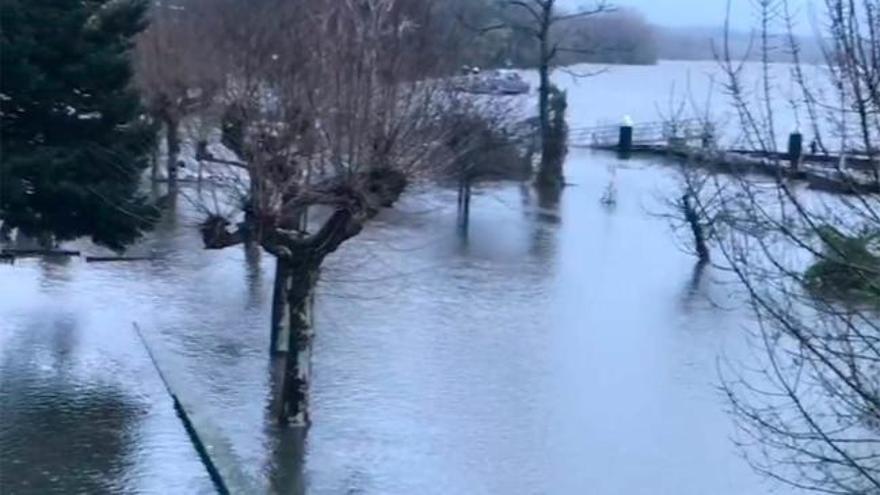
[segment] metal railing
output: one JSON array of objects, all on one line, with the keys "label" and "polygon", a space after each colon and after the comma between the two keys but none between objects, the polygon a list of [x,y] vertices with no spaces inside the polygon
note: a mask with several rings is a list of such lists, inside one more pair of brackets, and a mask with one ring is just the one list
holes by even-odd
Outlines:
[{"label": "metal railing", "polygon": [[[666,143],[673,139],[682,139],[686,141],[703,138],[707,134],[704,124],[697,119],[690,119],[676,122],[652,122],[633,125],[633,144],[653,144]],[[621,125],[605,125],[599,126],[569,129],[569,145],[575,147],[609,147],[617,145],[620,134]]]}]

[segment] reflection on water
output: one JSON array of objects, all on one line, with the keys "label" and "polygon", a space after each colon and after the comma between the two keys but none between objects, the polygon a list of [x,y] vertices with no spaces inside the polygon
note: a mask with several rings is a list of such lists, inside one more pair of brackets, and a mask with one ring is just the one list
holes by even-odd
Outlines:
[{"label": "reflection on water", "polygon": [[702,301],[709,300],[705,291],[710,281],[706,280],[709,269],[709,262],[704,260],[697,260],[694,264],[692,275],[687,285],[682,298],[683,307],[683,311],[688,311],[693,305],[698,304]]},{"label": "reflection on water", "polygon": [[[12,494],[124,493],[168,489],[197,493],[210,493],[210,485],[188,444],[182,428],[143,356],[138,354],[132,340],[119,346],[111,332],[83,333],[90,312],[24,300],[32,297],[4,279],[0,345],[0,492]],[[76,290],[76,278],[61,275],[66,264],[36,263],[43,275],[37,291]],[[6,305],[11,299],[19,304]]]},{"label": "reflection on water", "polygon": [[[618,207],[609,211],[599,201],[608,181],[607,156],[573,153],[567,173],[574,185],[549,198],[512,185],[476,189],[467,244],[450,244],[451,222],[438,210],[423,218],[393,211],[334,260],[338,274],[351,262],[366,281],[326,280],[320,306],[316,362],[315,412],[307,462],[308,483],[314,493],[720,493],[760,493],[767,490],[740,460],[728,440],[730,425],[713,386],[716,358],[721,351],[740,354],[742,315],[718,309],[707,300],[725,300],[728,294],[714,283],[711,267],[694,270],[694,260],[678,251],[663,221],[649,215],[657,190],[670,182],[668,171],[635,161],[618,171]],[[411,198],[403,210],[431,209],[426,198]],[[411,252],[400,248],[424,239],[435,240]]]}]

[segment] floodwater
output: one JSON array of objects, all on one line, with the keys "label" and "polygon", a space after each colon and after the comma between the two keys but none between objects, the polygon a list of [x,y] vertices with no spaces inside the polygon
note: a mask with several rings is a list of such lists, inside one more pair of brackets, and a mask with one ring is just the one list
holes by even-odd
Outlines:
[{"label": "floodwater", "polygon": [[[618,125],[628,116],[637,124],[674,119],[707,119],[716,126],[717,136],[722,146],[733,148],[751,148],[758,145],[748,143],[740,125],[740,120],[726,86],[730,83],[729,77],[716,61],[661,61],[655,66],[600,66],[587,64],[573,67],[569,72],[557,71],[554,75],[554,82],[567,91],[569,104],[567,119],[572,129],[593,127],[599,125]],[[800,131],[808,142],[815,137],[814,128],[804,104],[803,88],[797,84],[791,64],[769,64],[768,69],[772,94],[769,104],[772,126],[764,125],[767,108],[761,90],[762,67],[757,63],[745,63],[740,74],[740,84],[744,91],[743,100],[754,114],[763,139],[771,146],[768,135],[772,132],[778,150],[786,150],[789,132]],[[825,68],[820,66],[802,66],[806,87],[821,101],[835,101],[835,93]],[[830,122],[817,122],[822,139],[830,149],[840,149],[838,128]],[[535,87],[538,78],[533,70],[522,74]],[[855,129],[850,129],[850,136],[856,136]],[[599,74],[591,77],[579,77],[586,74]]]},{"label": "floodwater", "polygon": [[[530,188],[508,183],[477,186],[466,236],[457,228],[454,191],[413,189],[395,209],[384,212],[364,233],[331,257],[323,273],[317,305],[311,428],[301,466],[294,449],[280,441],[267,409],[271,382],[267,348],[273,260],[238,248],[212,252],[202,250],[195,226],[199,219],[184,202],[134,252],[155,254],[154,261],[89,265],[78,259],[20,260],[0,267],[0,494],[100,493],[212,493],[212,485],[132,324],[137,321],[163,368],[229,441],[245,472],[275,493],[291,493],[303,482],[310,494],[690,494],[749,495],[768,492],[772,486],[750,470],[730,440],[734,430],[717,387],[719,361],[749,358],[744,331],[751,321],[721,272],[695,270],[694,260],[680,249],[659,213],[663,189],[670,190],[671,168],[641,159],[622,161],[609,154],[572,149],[566,169],[569,186],[559,198],[538,197]],[[573,115],[586,115],[602,93],[616,90],[595,78],[598,95],[570,95]],[[618,189],[616,207],[602,206],[599,199],[612,179]],[[670,81],[682,74],[660,66]],[[658,101],[669,91],[655,82]],[[613,109],[597,106],[610,120]]]}]

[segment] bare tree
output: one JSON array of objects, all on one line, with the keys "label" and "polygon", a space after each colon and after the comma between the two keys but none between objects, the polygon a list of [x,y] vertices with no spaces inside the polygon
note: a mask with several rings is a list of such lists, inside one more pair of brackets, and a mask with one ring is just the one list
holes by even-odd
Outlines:
[{"label": "bare tree", "polygon": [[[166,175],[170,190],[177,190],[179,156],[181,149],[181,126],[186,117],[210,105],[221,82],[212,59],[214,47],[204,41],[208,38],[203,20],[212,7],[202,0],[172,0],[167,2],[156,2],[151,5],[148,28],[138,36],[135,55],[135,80],[150,113],[164,128],[166,148]],[[157,164],[154,160],[153,179],[157,178]]]},{"label": "bare tree", "polygon": [[595,48],[590,46],[572,46],[564,45],[555,31],[568,22],[610,12],[613,8],[604,0],[598,0],[592,7],[579,9],[571,12],[562,11],[557,4],[557,0],[503,0],[502,5],[511,12],[503,22],[482,28],[483,33],[501,29],[509,29],[526,36],[532,40],[538,47],[537,69],[539,74],[539,122],[542,150],[541,166],[537,178],[537,185],[545,187],[560,187],[564,182],[562,167],[562,159],[557,151],[563,143],[565,132],[553,126],[553,112],[551,107],[554,91],[551,79],[552,70],[557,67],[559,55],[565,53],[593,53]]},{"label": "bare tree", "polygon": [[489,104],[455,93],[438,74],[437,60],[421,58],[417,48],[433,41],[426,36],[432,2],[393,0],[339,1],[264,1],[248,5],[245,12],[225,13],[217,23],[228,76],[219,101],[236,108],[242,126],[241,161],[202,158],[229,166],[228,181],[197,200],[208,214],[201,229],[206,248],[220,249],[247,242],[255,243],[278,259],[280,280],[281,331],[272,338],[287,351],[280,417],[283,422],[308,424],[308,388],[312,333],[311,301],[324,259],[359,233],[370,219],[397,200],[408,184],[444,171],[476,145],[474,123],[492,122]]},{"label": "bare tree", "polygon": [[[677,97],[675,84],[671,87],[666,110],[657,105],[657,112],[663,123],[663,135],[670,149],[678,153],[684,153],[686,158],[680,159],[676,169],[676,182],[672,193],[661,196],[662,211],[655,215],[667,220],[673,232],[680,236],[680,240],[686,251],[696,256],[701,267],[711,260],[711,245],[728,220],[725,216],[722,198],[734,195],[732,189],[720,185],[715,176],[723,168],[715,166],[718,156],[716,129],[718,125],[711,112],[711,102],[714,90],[714,79],[709,86],[705,102],[698,102],[691,92],[689,80],[684,97]],[[693,121],[698,122],[700,144],[698,148],[691,146],[688,140],[693,129]]]},{"label": "bare tree", "polygon": [[711,172],[691,160],[685,160],[677,167],[677,183],[674,197],[664,200],[664,212],[657,214],[668,221],[674,233],[679,234],[684,232],[681,239],[682,246],[698,258],[699,264],[707,264],[711,259],[711,246],[727,221],[721,197],[732,194],[717,182]]},{"label": "bare tree", "polygon": [[[720,264],[736,275],[754,312],[759,359],[748,366],[737,364],[723,369],[724,386],[748,460],[759,472],[804,490],[836,494],[880,493],[880,271],[878,195],[856,186],[857,180],[877,180],[877,139],[880,134],[880,98],[876,89],[880,76],[880,7],[875,0],[825,0],[822,26],[832,98],[822,100],[795,71],[794,78],[804,93],[794,104],[812,106],[813,129],[833,135],[839,162],[827,175],[841,184],[841,195],[831,197],[806,190],[786,173],[784,164],[776,162],[777,176],[764,181],[742,173],[711,180],[726,221],[723,235],[716,236],[717,251],[724,255]],[[760,57],[757,91],[750,94],[743,65],[733,61],[726,46],[720,52],[720,60],[743,135],[754,150],[775,161],[777,116],[773,101],[780,98],[772,78],[769,52],[785,44],[773,35],[781,22],[791,26],[791,12],[786,0],[758,0],[761,26],[757,34]],[[848,160],[862,164],[860,169],[846,166]],[[698,209],[704,207],[697,194]],[[831,149],[831,138],[823,143]]]}]

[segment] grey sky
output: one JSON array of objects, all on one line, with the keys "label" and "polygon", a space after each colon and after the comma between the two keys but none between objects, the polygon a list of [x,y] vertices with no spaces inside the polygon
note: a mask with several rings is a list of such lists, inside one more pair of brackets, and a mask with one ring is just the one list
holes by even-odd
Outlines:
[{"label": "grey sky", "polygon": [[[718,27],[723,25],[726,11],[727,0],[612,0],[612,4],[623,7],[634,7],[643,13],[650,22],[663,26],[678,27]],[[747,30],[755,25],[755,18],[752,0],[732,0],[731,7],[731,23],[734,29],[741,30]],[[812,0],[790,0],[790,5],[801,12],[799,31],[806,33],[812,30],[807,21],[807,7]],[[581,5],[591,5],[591,0],[561,0],[560,4],[567,8],[571,8]]]}]

